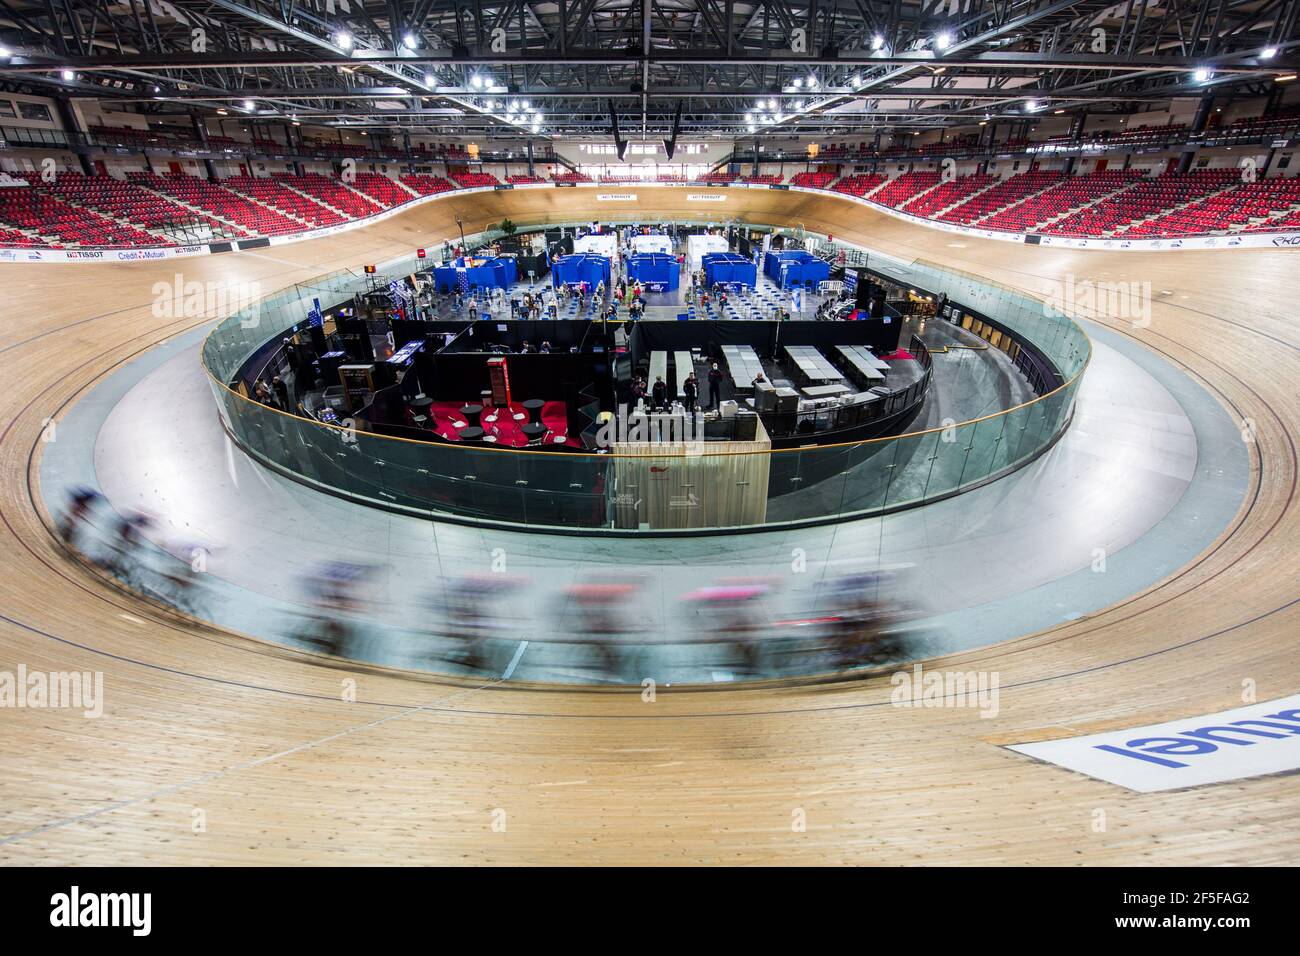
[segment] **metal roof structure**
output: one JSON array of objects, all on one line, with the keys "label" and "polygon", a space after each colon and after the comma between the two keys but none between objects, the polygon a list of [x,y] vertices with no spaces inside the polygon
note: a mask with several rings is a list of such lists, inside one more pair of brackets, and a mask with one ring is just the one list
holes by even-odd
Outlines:
[{"label": "metal roof structure", "polygon": [[668,136],[680,103],[683,135],[727,137],[852,135],[870,130],[924,130],[988,120],[1026,120],[1047,112],[1134,112],[1180,97],[1275,96],[1297,69],[1297,0],[683,0],[145,0],[0,0],[0,82],[12,91],[117,100],[147,113],[216,112],[272,122],[292,120],[371,131],[529,139],[607,136],[612,108],[627,136]]}]

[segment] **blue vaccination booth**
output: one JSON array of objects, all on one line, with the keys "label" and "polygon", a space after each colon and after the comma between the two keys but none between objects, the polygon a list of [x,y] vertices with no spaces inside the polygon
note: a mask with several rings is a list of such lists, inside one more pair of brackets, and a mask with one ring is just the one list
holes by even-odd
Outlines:
[{"label": "blue vaccination booth", "polygon": [[450,292],[457,288],[460,274],[464,273],[467,281],[462,290],[491,288],[498,287],[508,290],[517,280],[517,267],[514,259],[509,257],[496,257],[480,259],[464,257],[434,268],[434,280],[436,289],[440,292]]},{"label": "blue vaccination booth", "polygon": [[635,280],[655,291],[670,291],[678,288],[680,279],[680,266],[675,256],[661,253],[643,253],[630,256],[627,261],[627,275],[629,280]]},{"label": "blue vaccination booth", "polygon": [[741,284],[752,288],[756,287],[757,268],[754,262],[738,254],[737,253],[709,253],[704,255],[701,260],[705,275],[705,287],[711,290],[716,283],[731,285]]},{"label": "blue vaccination booth", "polygon": [[763,268],[764,274],[784,290],[799,285],[813,290],[818,283],[829,278],[830,267],[828,263],[803,250],[790,250],[765,253]]},{"label": "blue vaccination booth", "polygon": [[610,283],[611,271],[610,258],[589,253],[579,253],[556,259],[552,265],[552,279],[555,287],[578,284],[585,281],[592,290],[602,281],[608,288]]}]

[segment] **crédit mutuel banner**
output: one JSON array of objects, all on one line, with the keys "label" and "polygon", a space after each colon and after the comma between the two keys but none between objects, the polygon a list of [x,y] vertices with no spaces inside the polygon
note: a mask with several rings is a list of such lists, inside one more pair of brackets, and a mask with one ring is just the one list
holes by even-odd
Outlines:
[{"label": "cr\u00e9dit mutuel banner", "polygon": [[1150,792],[1178,789],[1300,769],[1300,694],[1266,703],[1125,730],[1011,746],[1011,750],[1137,791]]}]

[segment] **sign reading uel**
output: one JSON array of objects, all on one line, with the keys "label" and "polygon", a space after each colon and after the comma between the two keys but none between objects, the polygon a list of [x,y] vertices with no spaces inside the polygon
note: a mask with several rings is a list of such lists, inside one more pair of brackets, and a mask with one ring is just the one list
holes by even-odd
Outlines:
[{"label": "sign reading uel", "polygon": [[1011,750],[1140,792],[1156,792],[1300,769],[1300,694],[1272,702],[1136,728],[1086,736],[1010,746]]}]

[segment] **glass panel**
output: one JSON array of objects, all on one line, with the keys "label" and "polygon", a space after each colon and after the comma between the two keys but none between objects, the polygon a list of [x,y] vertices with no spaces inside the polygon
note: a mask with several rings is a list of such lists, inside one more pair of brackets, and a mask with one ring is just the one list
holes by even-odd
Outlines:
[{"label": "glass panel", "polygon": [[[649,465],[619,469],[614,456],[437,445],[342,430],[278,413],[223,387],[267,341],[304,320],[315,299],[327,309],[374,285],[375,277],[344,270],[281,290],[222,321],[203,342],[203,361],[216,380],[213,390],[232,434],[253,453],[307,479],[370,500],[433,514],[443,513],[547,527],[606,529],[614,513],[639,517],[614,502],[619,493],[636,500],[654,490],[640,486]],[[1060,390],[1007,413],[946,429],[849,445],[781,451],[766,455],[768,484],[767,525],[840,515],[857,515],[931,500],[971,486],[1037,454],[1064,425],[1092,346],[1077,323],[1036,299],[971,274],[847,247],[848,260],[863,261],[902,285],[912,285],[987,314],[1048,358],[1068,381]],[[682,527],[697,526],[702,514],[714,525],[729,518],[728,504],[753,478],[728,455],[712,455],[685,463],[676,456],[664,456],[665,466],[691,468],[682,499]],[[428,264],[408,257],[382,266],[386,275],[404,275]],[[975,374],[978,370],[957,365],[948,374]],[[488,240],[489,234],[467,237],[471,246]],[[884,414],[886,401],[867,414]]]}]

